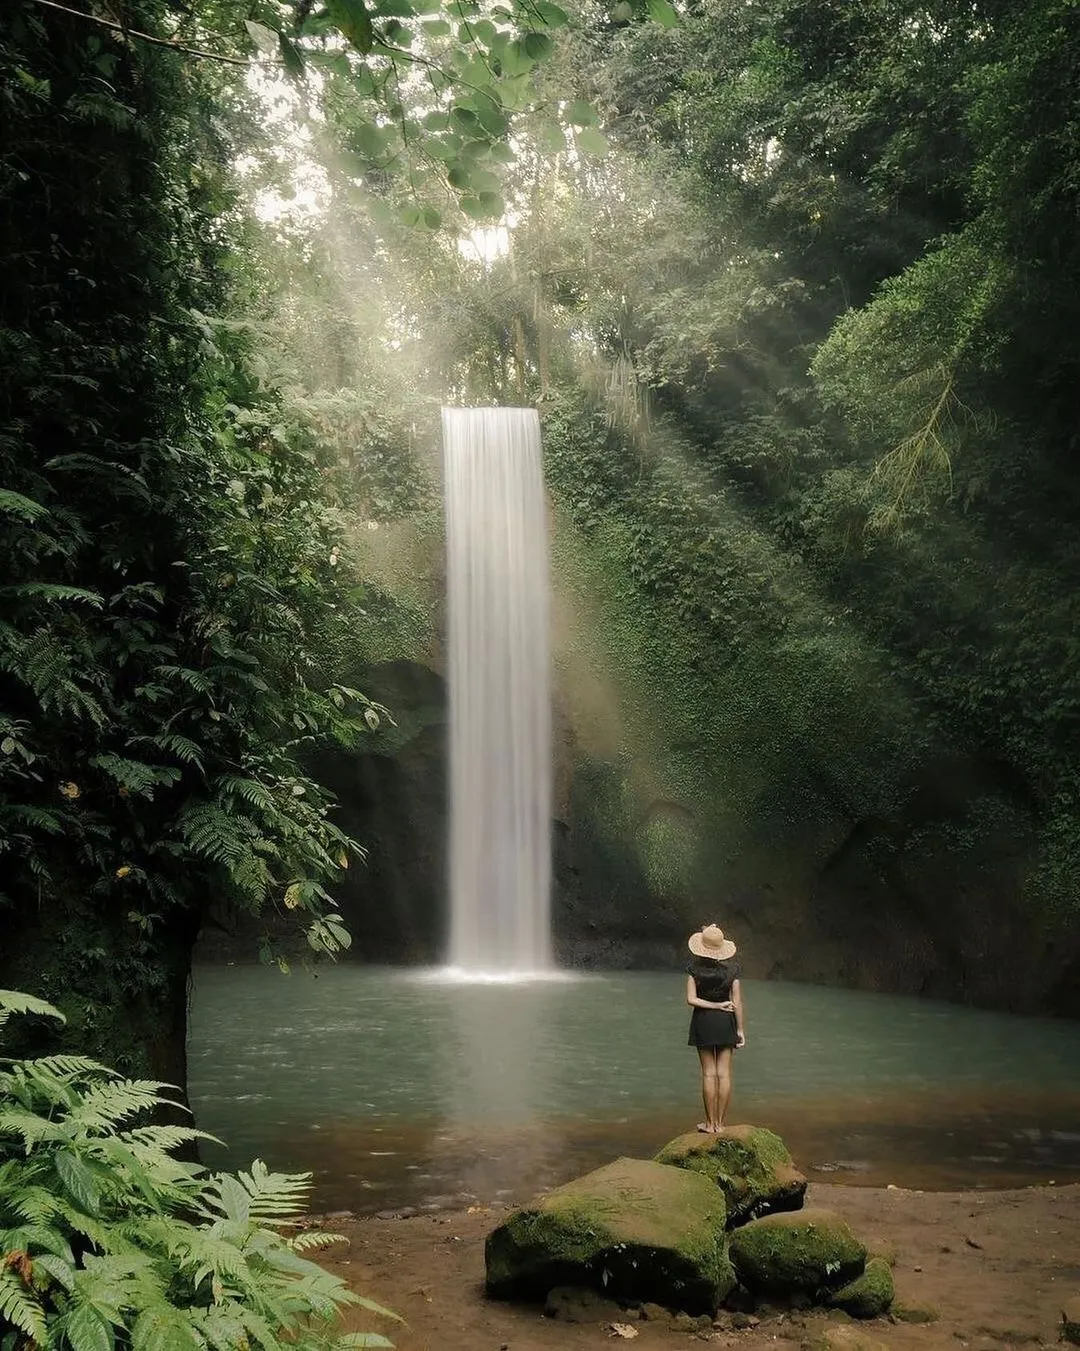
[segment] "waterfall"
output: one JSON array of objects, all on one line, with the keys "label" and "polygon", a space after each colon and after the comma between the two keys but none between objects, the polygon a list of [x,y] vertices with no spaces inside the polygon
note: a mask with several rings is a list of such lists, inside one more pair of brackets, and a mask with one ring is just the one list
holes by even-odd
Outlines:
[{"label": "waterfall", "polygon": [[470,974],[507,975],[541,972],[550,966],[550,818],[552,798],[548,547],[539,427],[536,410],[515,408],[443,409],[449,627],[450,779],[450,965]]}]

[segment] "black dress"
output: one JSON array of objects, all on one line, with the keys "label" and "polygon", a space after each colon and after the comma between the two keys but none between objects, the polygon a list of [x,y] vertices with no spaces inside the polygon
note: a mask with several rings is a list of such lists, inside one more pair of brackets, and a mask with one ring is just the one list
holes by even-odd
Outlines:
[{"label": "black dress", "polygon": [[[694,978],[698,997],[711,1002],[724,1002],[730,1000],[732,986],[741,973],[737,956],[724,960],[691,955],[686,968],[688,974]],[[689,1032],[688,1045],[699,1047],[735,1048],[737,1040],[737,1022],[734,1012],[696,1008],[692,1010]]]}]

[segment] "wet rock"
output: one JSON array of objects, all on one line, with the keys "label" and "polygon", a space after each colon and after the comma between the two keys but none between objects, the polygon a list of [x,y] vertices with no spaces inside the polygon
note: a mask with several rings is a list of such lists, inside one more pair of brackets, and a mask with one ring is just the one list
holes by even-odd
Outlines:
[{"label": "wet rock", "polygon": [[695,1132],[676,1137],[655,1156],[658,1162],[698,1172],[717,1184],[724,1193],[727,1204],[729,1228],[766,1214],[797,1210],[802,1206],[807,1184],[805,1176],[797,1170],[781,1138],[765,1128],[749,1125],[727,1127],[720,1135],[705,1135]]},{"label": "wet rock", "polygon": [[560,1286],[548,1292],[543,1311],[545,1316],[576,1324],[608,1323],[625,1317],[622,1308],[616,1303],[587,1288]]},{"label": "wet rock", "polygon": [[838,1308],[858,1319],[870,1319],[882,1316],[891,1306],[895,1293],[891,1267],[882,1257],[872,1257],[867,1261],[864,1271],[852,1281],[831,1293],[825,1302],[830,1306]]},{"label": "wet rock", "polygon": [[730,1239],[730,1257],[740,1282],[754,1293],[789,1295],[796,1291],[814,1292],[824,1288],[838,1288],[861,1275],[866,1263],[866,1249],[839,1215],[824,1209],[772,1215],[756,1220],[732,1232]]},{"label": "wet rock", "polygon": [[646,1302],[640,1306],[640,1314],[642,1319],[653,1322],[662,1323],[670,1322],[672,1315],[668,1309],[654,1302]]},{"label": "wet rock", "polygon": [[734,1312],[731,1317],[731,1325],[733,1329],[741,1331],[751,1329],[759,1325],[760,1319],[753,1314],[746,1312]]},{"label": "wet rock", "polygon": [[693,1316],[684,1312],[680,1312],[675,1314],[671,1321],[671,1325],[674,1330],[690,1333],[702,1331],[711,1331],[713,1322],[711,1314],[705,1314]]},{"label": "wet rock", "polygon": [[1067,1300],[1063,1307],[1061,1317],[1062,1321],[1061,1338],[1067,1342],[1080,1346],[1080,1295]]},{"label": "wet rock", "polygon": [[593,1288],[624,1302],[649,1301],[694,1314],[714,1312],[736,1281],[723,1243],[726,1214],[722,1193],[697,1173],[640,1160],[621,1159],[560,1187],[511,1214],[487,1237],[485,1256],[488,1293],[497,1298],[543,1299],[551,1288],[562,1285]]},{"label": "wet rock", "polygon": [[895,1321],[913,1324],[929,1324],[938,1320],[939,1314],[937,1310],[929,1306],[918,1306],[898,1305],[894,1304],[891,1309],[891,1316]]}]

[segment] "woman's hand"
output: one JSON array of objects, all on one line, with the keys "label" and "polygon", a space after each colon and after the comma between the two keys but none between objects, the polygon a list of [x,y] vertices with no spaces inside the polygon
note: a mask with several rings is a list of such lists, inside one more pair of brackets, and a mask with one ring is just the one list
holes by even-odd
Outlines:
[{"label": "woman's hand", "polygon": [[746,1039],[745,1034],[740,1028],[737,1032],[736,1049],[746,1046]]},{"label": "woman's hand", "polygon": [[716,1004],[715,1007],[719,1010],[727,1012],[735,1012],[735,1006],[732,1000],[728,1000]]}]

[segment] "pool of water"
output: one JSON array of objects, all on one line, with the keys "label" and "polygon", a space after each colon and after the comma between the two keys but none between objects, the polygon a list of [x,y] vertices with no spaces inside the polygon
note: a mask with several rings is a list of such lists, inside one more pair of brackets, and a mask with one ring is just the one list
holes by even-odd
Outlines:
[{"label": "pool of water", "polygon": [[[616,972],[517,985],[468,985],[423,972],[342,965],[288,975],[256,966],[203,967],[195,975],[189,1039],[189,1089],[199,1125],[229,1144],[205,1151],[208,1164],[237,1168],[260,1156],[273,1167],[314,1172],[316,1206],[364,1211],[519,1200],[622,1153],[648,1154],[700,1118],[696,1053],[686,1045],[688,1017],[679,974]],[[1080,1180],[1080,1023],[1015,1017],[930,1001],[790,984],[744,981],[749,1045],[737,1054],[731,1121],[753,1121],[777,1129],[810,1178],[932,1188]]]}]

